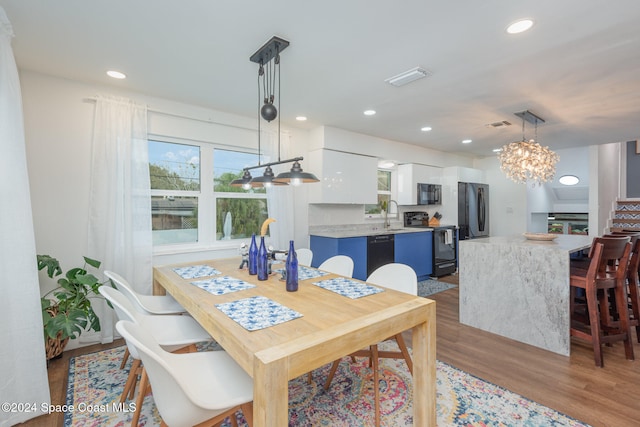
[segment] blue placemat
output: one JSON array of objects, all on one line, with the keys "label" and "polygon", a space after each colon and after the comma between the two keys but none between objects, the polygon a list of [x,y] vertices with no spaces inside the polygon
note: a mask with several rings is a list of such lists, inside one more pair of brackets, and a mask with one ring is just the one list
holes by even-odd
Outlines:
[{"label": "blue placemat", "polygon": [[[304,266],[298,266],[298,280],[300,281],[320,277],[324,276],[330,273],[311,268]],[[284,269],[279,269],[275,271],[283,275]]]},{"label": "blue placemat", "polygon": [[301,317],[303,315],[295,311],[263,296],[256,296],[231,302],[214,305],[220,310],[247,330],[252,331],[258,330],[269,327]]},{"label": "blue placemat", "polygon": [[224,276],[192,282],[190,283],[214,295],[222,295],[227,293],[234,292],[256,287],[256,286],[240,279],[234,278],[230,276]]},{"label": "blue placemat", "polygon": [[206,265],[194,265],[196,266],[191,266],[174,268],[173,271],[175,272],[184,279],[191,279],[216,275],[221,274],[221,272],[214,268]]},{"label": "blue placemat", "polygon": [[383,289],[364,283],[345,278],[335,278],[333,279],[329,279],[318,282],[313,282],[313,284],[320,287],[349,298],[354,299],[378,293],[383,291]]}]

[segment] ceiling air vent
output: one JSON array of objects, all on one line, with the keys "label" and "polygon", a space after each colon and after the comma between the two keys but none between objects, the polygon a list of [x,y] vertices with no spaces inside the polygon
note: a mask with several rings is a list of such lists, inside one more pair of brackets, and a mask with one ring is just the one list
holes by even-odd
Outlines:
[{"label": "ceiling air vent", "polygon": [[386,82],[394,86],[399,87],[407,84],[419,79],[430,76],[432,73],[420,67],[416,67],[412,69],[384,80]]},{"label": "ceiling air vent", "polygon": [[501,121],[495,122],[494,123],[486,124],[485,127],[490,128],[495,128],[509,126],[513,125],[509,122],[505,120]]}]

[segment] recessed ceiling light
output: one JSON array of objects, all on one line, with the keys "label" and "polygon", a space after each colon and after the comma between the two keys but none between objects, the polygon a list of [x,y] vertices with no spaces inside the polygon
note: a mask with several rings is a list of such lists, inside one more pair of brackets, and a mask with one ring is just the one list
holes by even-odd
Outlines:
[{"label": "recessed ceiling light", "polygon": [[395,166],[395,164],[393,161],[387,160],[380,160],[378,163],[378,167],[383,169],[387,169],[391,168]]},{"label": "recessed ceiling light", "polygon": [[371,116],[376,114],[376,111],[374,110],[365,110],[364,113],[364,115]]},{"label": "recessed ceiling light", "polygon": [[429,126],[424,126],[426,127],[422,127],[421,130],[421,131],[426,132],[430,131],[433,129]]},{"label": "recessed ceiling light", "polygon": [[470,139],[464,139],[466,140],[462,140],[463,145],[464,144],[468,144],[472,142],[472,140]]},{"label": "recessed ceiling light", "polygon": [[502,150],[502,148],[495,148],[497,149],[493,149],[492,151],[498,153],[496,152],[501,152]]},{"label": "recessed ceiling light", "polygon": [[305,116],[297,116],[296,119],[298,121],[306,121],[307,119],[307,117]]},{"label": "recessed ceiling light", "polygon": [[508,34],[516,34],[521,33],[530,29],[534,25],[534,21],[530,19],[522,19],[517,21],[516,21],[509,25],[506,30]]},{"label": "recessed ceiling light", "polygon": [[559,182],[564,185],[569,185],[567,186],[576,185],[580,181],[578,177],[573,175],[564,175],[559,178]]},{"label": "recessed ceiling light", "polygon": [[108,72],[107,70],[107,75],[113,78],[118,79],[125,79],[126,77],[127,76],[123,73],[118,71],[113,70],[109,70]]}]

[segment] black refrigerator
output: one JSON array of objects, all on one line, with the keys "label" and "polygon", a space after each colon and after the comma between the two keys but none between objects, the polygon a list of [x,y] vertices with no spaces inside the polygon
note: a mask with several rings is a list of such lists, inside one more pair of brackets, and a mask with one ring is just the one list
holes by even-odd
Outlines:
[{"label": "black refrigerator", "polygon": [[489,236],[489,186],[485,184],[458,182],[458,214],[459,236],[460,240],[476,238]]}]

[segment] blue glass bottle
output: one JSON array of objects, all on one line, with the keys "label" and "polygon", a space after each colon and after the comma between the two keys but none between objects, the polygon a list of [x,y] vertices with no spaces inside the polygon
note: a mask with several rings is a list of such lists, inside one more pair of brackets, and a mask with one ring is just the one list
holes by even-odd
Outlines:
[{"label": "blue glass bottle", "polygon": [[257,256],[257,270],[258,280],[264,281],[268,279],[268,256],[267,251],[264,240],[264,236],[261,236],[261,240]]},{"label": "blue glass bottle", "polygon": [[252,239],[250,245],[249,252],[248,269],[250,275],[257,275],[257,265],[258,249],[255,237],[255,233],[252,233]]},{"label": "blue glass bottle", "polygon": [[294,247],[294,241],[291,239],[285,267],[286,271],[286,290],[290,292],[294,292],[298,290],[298,262],[296,253]]}]

